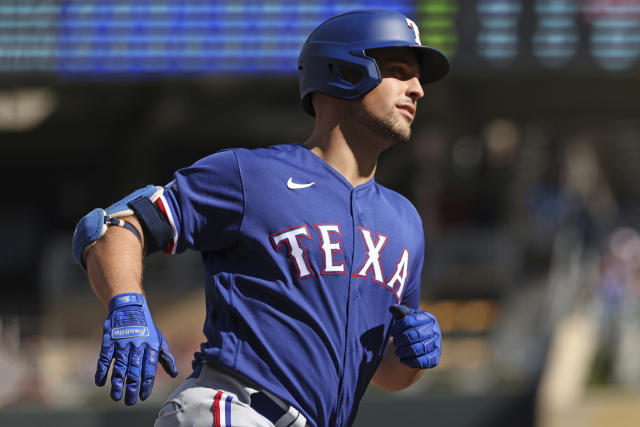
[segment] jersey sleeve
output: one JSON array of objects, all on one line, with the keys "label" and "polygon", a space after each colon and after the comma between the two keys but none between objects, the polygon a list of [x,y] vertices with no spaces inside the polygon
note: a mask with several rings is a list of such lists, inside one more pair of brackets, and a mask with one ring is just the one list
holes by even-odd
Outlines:
[{"label": "jersey sleeve", "polygon": [[420,308],[420,304],[421,282],[424,259],[424,249],[425,245],[424,240],[424,234],[421,227],[420,229],[421,235],[417,250],[411,261],[409,273],[407,280],[408,281],[405,292],[402,294],[401,303],[411,308],[418,309]]},{"label": "jersey sleeve", "polygon": [[235,240],[241,225],[244,211],[244,201],[242,183],[236,156],[232,150],[223,150],[200,160],[191,166],[178,170],[174,175],[174,179],[165,186],[165,192],[158,200],[158,206],[172,227],[173,239],[166,251],[171,254],[180,253],[187,249],[191,249],[199,251],[216,250],[230,246]]}]

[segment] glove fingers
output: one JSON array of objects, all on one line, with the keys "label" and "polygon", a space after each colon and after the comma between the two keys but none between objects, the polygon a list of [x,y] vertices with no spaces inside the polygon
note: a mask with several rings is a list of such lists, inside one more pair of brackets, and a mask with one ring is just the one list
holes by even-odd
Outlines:
[{"label": "glove fingers", "polygon": [[422,341],[430,338],[437,334],[435,333],[433,326],[433,322],[429,324],[415,327],[401,332],[394,337],[394,343],[399,347],[405,346]]},{"label": "glove fingers", "polygon": [[420,368],[425,369],[420,365],[422,365],[420,359],[416,358],[403,358],[402,357],[401,362],[410,367],[415,368]]},{"label": "glove fingers", "polygon": [[440,342],[438,335],[433,337],[419,342],[404,346],[398,346],[396,350],[396,355],[401,359],[405,358],[418,357],[428,354],[432,353],[439,349],[439,340]]},{"label": "glove fingers", "polygon": [[432,353],[420,357],[406,358],[401,359],[402,362],[408,366],[415,368],[425,369],[432,368],[438,365],[439,361],[439,353]]},{"label": "glove fingers", "polygon": [[97,364],[97,367],[94,380],[96,385],[101,387],[105,385],[109,368],[113,357],[114,349],[113,344],[108,346],[103,346],[101,349]]},{"label": "glove fingers", "polygon": [[143,354],[145,345],[138,347],[133,347],[130,352],[129,357],[126,381],[125,400],[125,404],[132,405],[136,403],[139,389]]},{"label": "glove fingers", "polygon": [[396,355],[401,359],[413,358],[421,356],[425,353],[422,342],[406,346],[397,347],[396,351]]},{"label": "glove fingers", "polygon": [[144,400],[151,394],[157,369],[158,357],[158,352],[150,347],[147,347],[143,358],[142,373],[140,392],[139,391],[141,400]]},{"label": "glove fingers", "polygon": [[115,359],[112,370],[111,381],[112,386],[111,391],[111,399],[118,401],[122,398],[123,387],[123,383],[126,376],[130,350],[129,345],[121,348],[117,348],[115,352]]},{"label": "glove fingers", "polygon": [[178,375],[178,371],[176,365],[175,358],[171,353],[167,342],[161,334],[161,342],[159,356],[159,361],[165,371],[169,375],[174,378]]}]

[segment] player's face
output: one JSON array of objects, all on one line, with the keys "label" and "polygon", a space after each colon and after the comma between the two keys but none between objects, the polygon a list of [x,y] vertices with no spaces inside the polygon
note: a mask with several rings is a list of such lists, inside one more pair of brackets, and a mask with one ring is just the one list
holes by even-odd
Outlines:
[{"label": "player's face", "polygon": [[382,80],[380,84],[361,99],[355,113],[357,120],[392,144],[407,141],[411,134],[411,125],[415,116],[418,99],[422,98],[424,94],[419,80],[420,74],[420,67],[414,53],[408,48],[384,48],[371,52],[379,67],[382,75]]}]

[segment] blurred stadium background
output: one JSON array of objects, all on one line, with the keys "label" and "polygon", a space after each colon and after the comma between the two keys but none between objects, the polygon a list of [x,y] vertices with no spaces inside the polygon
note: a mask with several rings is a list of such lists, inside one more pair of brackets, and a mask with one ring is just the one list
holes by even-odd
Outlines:
[{"label": "blurred stadium background", "polygon": [[[0,426],[62,425],[69,426],[151,425],[159,404],[179,382],[160,372],[152,398],[132,408],[110,401],[107,390],[94,387],[93,378],[104,312],[69,252],[74,223],[88,210],[106,204],[143,185],[168,183],[171,172],[221,148],[263,146],[306,139],[314,123],[298,106],[296,58],[305,37],[317,24],[336,13],[360,7],[392,7],[415,19],[421,30],[422,43],[442,49],[451,59],[452,71],[444,81],[429,87],[419,109],[411,143],[383,154],[377,180],[412,199],[423,217],[427,241],[423,286],[424,308],[437,314],[444,333],[442,363],[408,390],[389,394],[371,387],[362,404],[357,426],[408,425],[451,426],[640,426],[640,120],[640,0],[417,0],[413,1],[317,0],[313,1],[0,0],[0,165],[5,176],[0,225],[4,244],[0,250]],[[204,308],[198,259],[193,253],[172,258],[159,254],[148,258],[145,281],[153,316],[169,340],[184,377],[200,340]]]}]

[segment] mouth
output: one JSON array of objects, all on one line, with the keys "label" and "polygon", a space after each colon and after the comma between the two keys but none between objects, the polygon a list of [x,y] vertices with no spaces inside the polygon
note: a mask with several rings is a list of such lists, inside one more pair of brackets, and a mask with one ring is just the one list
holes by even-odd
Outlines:
[{"label": "mouth", "polygon": [[399,104],[395,106],[400,110],[402,114],[409,118],[410,121],[413,121],[415,114],[416,110],[414,106],[411,104]]}]

